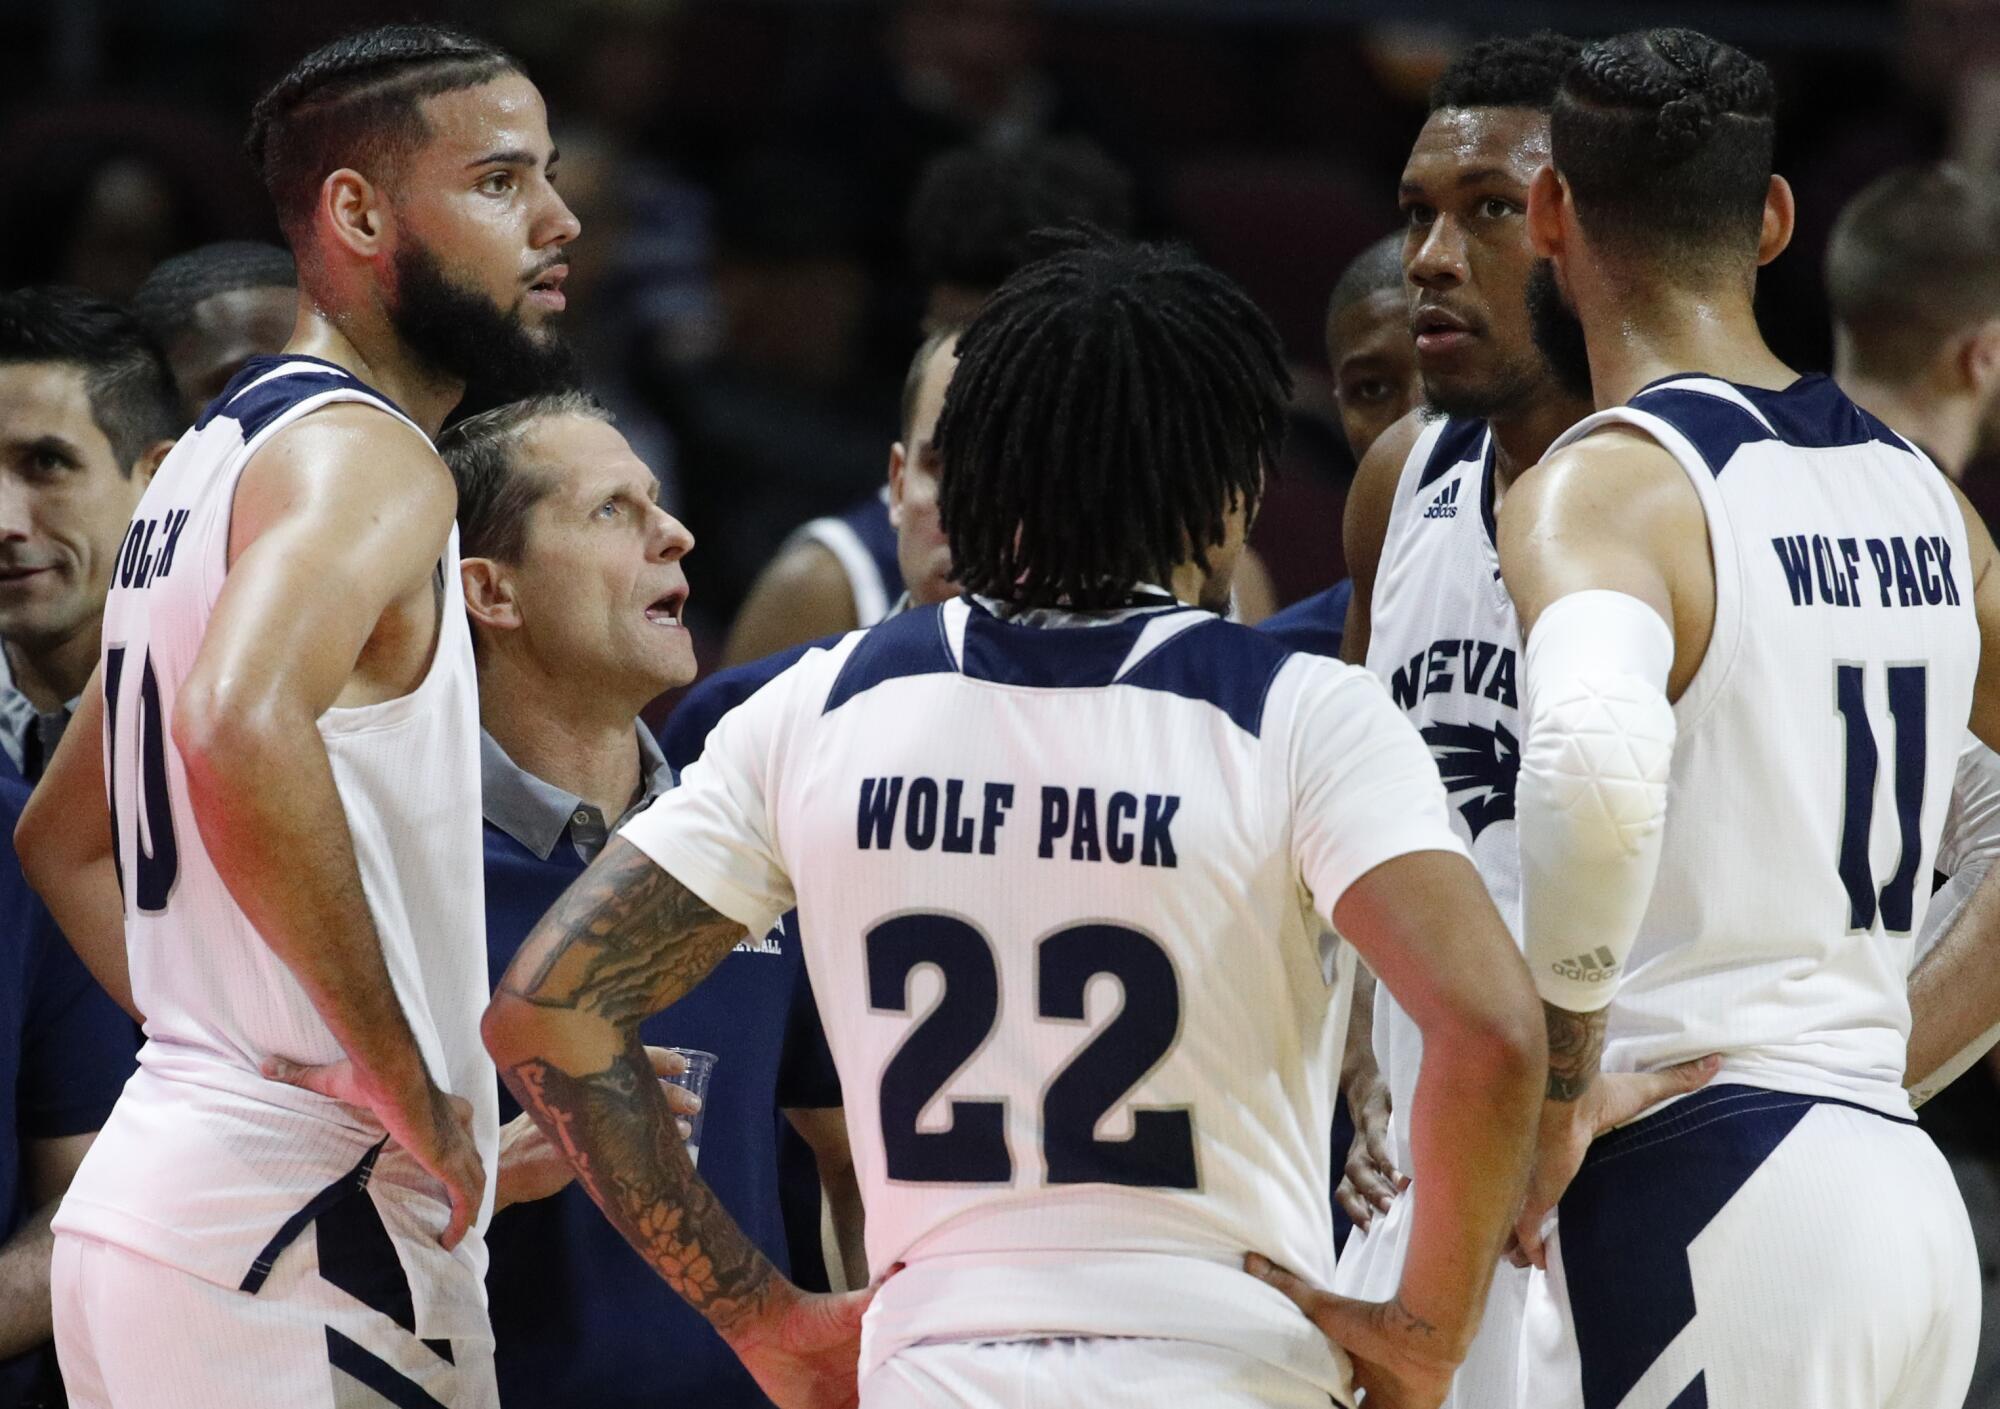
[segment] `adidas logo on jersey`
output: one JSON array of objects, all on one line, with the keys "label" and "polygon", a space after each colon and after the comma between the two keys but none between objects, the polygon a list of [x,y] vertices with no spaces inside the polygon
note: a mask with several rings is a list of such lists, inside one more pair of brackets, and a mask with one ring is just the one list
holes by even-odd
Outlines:
[{"label": "adidas logo on jersey", "polygon": [[1588,983],[1604,982],[1615,977],[1620,967],[1616,958],[1605,947],[1599,947],[1596,951],[1564,960],[1553,965],[1554,973],[1567,980]]},{"label": "adidas logo on jersey", "polygon": [[1454,518],[1458,511],[1458,498],[1461,480],[1454,479],[1442,490],[1424,512],[1423,517],[1427,519],[1439,519]]}]

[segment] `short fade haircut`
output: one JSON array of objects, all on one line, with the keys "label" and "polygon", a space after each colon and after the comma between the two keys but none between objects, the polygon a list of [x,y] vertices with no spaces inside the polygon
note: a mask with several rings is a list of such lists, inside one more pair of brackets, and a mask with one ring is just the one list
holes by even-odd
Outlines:
[{"label": "short fade haircut", "polygon": [[913,429],[925,374],[932,358],[940,347],[963,332],[962,326],[950,326],[936,329],[925,338],[913,356],[906,372],[900,400],[901,419],[900,424],[901,437],[907,447]]},{"label": "short fade haircut", "polygon": [[524,463],[523,446],[527,432],[538,420],[573,415],[614,425],[613,414],[594,397],[582,391],[566,390],[519,400],[464,419],[446,430],[438,441],[438,451],[451,472],[457,489],[461,555],[518,564],[525,553],[528,515],[555,487],[550,478]]},{"label": "short fade haircut", "polygon": [[421,112],[422,101],[440,94],[478,86],[509,72],[526,73],[520,62],[499,46],[457,30],[430,24],[398,24],[374,28],[335,40],[306,56],[255,104],[245,147],[261,174],[288,239],[297,251],[325,176],[344,167],[356,168],[377,182],[394,182],[397,163],[431,134]]},{"label": "short fade haircut", "polygon": [[1038,230],[1081,222],[1118,237],[1130,234],[1134,223],[1134,184],[1131,177],[1095,144],[1083,139],[1044,139],[1005,149],[966,147],[945,153],[927,165],[907,215],[907,239],[914,267],[924,285],[945,283],[977,289],[994,289],[1042,252],[1032,238]]},{"label": "short fade haircut", "polygon": [[1331,322],[1354,306],[1379,293],[1391,291],[1401,293],[1405,286],[1403,259],[1405,235],[1399,230],[1384,236],[1368,246],[1348,264],[1338,279],[1330,298],[1327,316]]},{"label": "short fade haircut", "polygon": [[1768,68],[1739,50],[1687,28],[1631,32],[1587,47],[1566,75],[1551,118],[1552,163],[1570,187],[1581,224],[1612,250],[1660,260],[1669,276],[1714,274],[1718,263],[1754,257],[1773,166],[1775,91]]},{"label": "short fade haircut", "polygon": [[1848,335],[1855,371],[1898,380],[1921,374],[1951,335],[2000,316],[2000,178],[1948,162],[1901,167],[1873,181],[1843,209],[1834,226],[1826,258],[1826,285],[1836,326]]},{"label": "short fade haircut", "polygon": [[279,246],[253,241],[230,241],[205,245],[167,259],[154,268],[133,296],[132,311],[156,342],[165,347],[187,329],[196,308],[212,296],[249,288],[295,288],[298,282],[294,256]]},{"label": "short fade haircut", "polygon": [[1052,254],[1009,278],[965,330],[936,436],[941,468],[940,512],[958,580],[967,590],[1027,607],[1103,608],[1122,604],[1139,584],[1164,583],[1178,565],[1223,540],[1233,506],[1253,515],[1282,447],[1291,382],[1280,341],[1269,320],[1233,282],[1179,247],[1119,242],[1075,231]]},{"label": "short fade haircut", "polygon": [[108,440],[122,473],[129,477],[146,450],[158,441],[175,439],[186,426],[182,405],[165,357],[137,319],[122,308],[69,287],[29,286],[0,292],[0,365],[50,363],[75,367],[82,372],[94,422]]},{"label": "short fade haircut", "polygon": [[1480,108],[1521,108],[1547,113],[1553,109],[1565,74],[1583,50],[1582,42],[1571,37],[1545,30],[1523,37],[1492,37],[1470,45],[1452,60],[1430,89],[1429,110]]}]

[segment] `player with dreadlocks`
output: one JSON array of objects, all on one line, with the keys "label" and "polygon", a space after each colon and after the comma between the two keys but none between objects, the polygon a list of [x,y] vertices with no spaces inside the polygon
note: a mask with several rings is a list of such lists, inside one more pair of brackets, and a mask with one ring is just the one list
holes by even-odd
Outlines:
[{"label": "player with dreadlocks", "polygon": [[[1524,947],[1546,1010],[1551,1058],[1535,1172],[1517,1233],[1535,1267],[1525,1323],[1520,1402],[1546,1409],[1677,1404],[1732,1409],[1913,1409],[1962,1403],[1978,1334],[1978,1270],[1967,1217],[1945,1161],[1910,1117],[1908,978],[1964,730],[2000,744],[2000,576],[1988,531],[1929,459],[1821,376],[1798,376],[1763,342],[1753,305],[1758,267],[1781,255],[1793,230],[1791,189],[1773,171],[1775,88],[1764,65],[1710,36],[1666,28],[1594,43],[1565,75],[1527,217],[1540,262],[1528,289],[1538,340],[1559,359],[1580,351],[1602,410],[1562,435],[1499,508],[1499,564],[1525,636],[1525,727],[1517,802]],[[1638,1121],[1598,1135],[1609,1073],[1653,1072],[1705,1056],[1720,1064],[1713,1083]]]},{"label": "player with dreadlocks", "polygon": [[[937,434],[945,523],[963,594],[818,648],[722,720],[682,783],[624,829],[519,952],[485,1020],[489,1045],[522,1103],[561,1135],[591,1192],[673,1283],[728,1324],[784,1293],[771,1269],[718,1215],[636,1064],[635,1027],[795,903],[846,1103],[874,1268],[897,1267],[872,1308],[858,1392],[863,1406],[1307,1406],[1365,1385],[1390,1404],[1434,1404],[1471,1336],[1519,1186],[1542,1051],[1520,958],[1446,821],[1443,792],[1422,743],[1366,672],[1287,649],[1215,614],[1280,438],[1287,377],[1271,325],[1228,280],[1175,249],[1080,239],[1006,282],[965,332]],[[1352,957],[1319,936],[1336,924],[1418,1016],[1431,1046],[1412,1117],[1427,1194],[1402,1287],[1381,1304],[1324,1299],[1315,1330],[1273,1284],[1290,1278],[1250,1248],[1323,1278],[1332,1268],[1327,1129]]]},{"label": "player with dreadlocks", "polygon": [[507,1175],[497,1168],[497,1088],[476,1031],[485,1000],[476,678],[460,589],[452,478],[430,443],[469,382],[530,383],[561,363],[551,323],[576,222],[549,182],[555,157],[540,96],[514,59],[482,40],[431,26],[390,26],[338,40],[307,57],[256,106],[251,142],[298,265],[296,324],[282,354],[252,358],[167,456],[139,501],[104,613],[104,656],[18,832],[22,861],[71,940],[146,1023],[141,1061],[58,1213],[52,1282],[58,1351],[73,1405],[196,1409],[386,1401],[484,1407],[495,1402],[480,1230]]}]

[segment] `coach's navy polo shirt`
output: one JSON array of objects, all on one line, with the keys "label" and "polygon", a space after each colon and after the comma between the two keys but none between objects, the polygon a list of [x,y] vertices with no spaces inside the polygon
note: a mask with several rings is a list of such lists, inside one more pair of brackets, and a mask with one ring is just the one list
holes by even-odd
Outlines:
[{"label": "coach's navy polo shirt", "polygon": [[[102,1127],[135,1063],[138,1029],[90,976],[23,877],[10,840],[28,793],[25,785],[10,776],[0,778],[0,1113],[5,1144],[0,1146],[0,1243],[11,1237],[34,1210],[23,1167],[23,1141],[88,1134]],[[43,1368],[43,1349],[0,1363],[0,1406],[16,1405]]]},{"label": "coach's navy polo shirt", "polygon": [[[553,1198],[500,1210],[489,1227],[489,1289],[501,1402],[508,1405],[728,1409],[769,1404],[729,1348],[627,1244],[585,1193],[574,1184]],[[645,1043],[709,1050],[719,1057],[705,1107],[699,1171],[749,1236],[782,1271],[790,1267],[779,1197],[778,1134],[782,1108],[838,1106],[840,1095],[796,942],[769,936],[747,941],[671,1009],[641,1025]],[[482,736],[488,956],[496,981],[532,928],[601,849],[611,829],[594,807],[518,769],[489,736]],[[651,734],[640,729],[647,783],[637,810],[671,786],[672,774]],[[511,1119],[519,1109],[502,1088],[502,1119]]]},{"label": "coach's navy polo shirt", "polygon": [[1343,641],[1346,616],[1353,588],[1351,579],[1344,578],[1330,588],[1294,603],[1258,624],[1258,630],[1275,638],[1291,650],[1338,659]]}]

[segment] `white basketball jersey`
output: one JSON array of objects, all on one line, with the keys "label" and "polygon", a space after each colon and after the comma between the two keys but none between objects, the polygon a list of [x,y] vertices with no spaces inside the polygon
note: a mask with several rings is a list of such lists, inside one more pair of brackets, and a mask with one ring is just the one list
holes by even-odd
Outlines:
[{"label": "white basketball jersey", "polygon": [[717,725],[698,764],[622,833],[718,910],[759,933],[796,900],[814,988],[840,1075],[868,1217],[870,1265],[907,1264],[877,1296],[864,1337],[863,1371],[916,1341],[1111,1334],[1219,1343],[1287,1368],[1329,1392],[1344,1391],[1346,1369],[1289,1303],[1240,1271],[1243,1251],[1260,1248],[1323,1284],[1332,1272],[1328,1131],[1352,966],[1343,947],[1319,938],[1346,886],[1376,864],[1416,850],[1462,853],[1430,757],[1367,672],[1288,651],[1263,635],[1188,607],[1006,618],[964,599],[904,614],[808,656]]},{"label": "white basketball jersey", "polygon": [[[1484,421],[1452,418],[1437,421],[1420,435],[1406,461],[1391,509],[1370,605],[1370,637],[1366,662],[1429,745],[1453,805],[1451,816],[1510,932],[1519,933],[1520,865],[1513,817],[1521,735],[1519,623],[1500,574],[1494,535],[1494,447]],[[1377,986],[1374,1014],[1374,1042],[1378,1065],[1391,1091],[1393,1152],[1404,1172],[1413,1166],[1408,1123],[1422,1058],[1421,1032],[1384,986]]]},{"label": "white basketball jersey", "polygon": [[1907,1117],[1902,1081],[1909,1021],[1906,982],[1966,727],[1980,650],[1962,515],[1945,477],[1913,447],[1817,375],[1778,392],[1685,375],[1654,384],[1626,405],[1588,418],[1556,442],[1563,445],[1608,424],[1634,427],[1656,439],[1682,465],[1705,510],[1716,580],[1715,628],[1701,667],[1674,708],[1678,726],[1658,880],[1607,1024],[1606,1069],[1648,1069],[1718,1051],[1725,1061],[1717,1080],[1848,1100]]},{"label": "white basketball jersey", "polygon": [[[195,661],[226,573],[234,491],[245,465],[273,436],[323,405],[365,403],[422,434],[402,413],[343,369],[313,358],[256,358],[167,456],[142,498],[121,550],[104,618],[105,769],[122,887],[133,998],[147,1019],[139,1066],[71,1187],[55,1227],[115,1243],[230,1287],[249,1281],[253,1262],[314,1196],[355,1169],[385,1132],[368,1112],[260,1076],[267,1056],[318,1065],[344,1055],[290,971],[253,928],[206,853],[171,730],[176,698]],[[411,693],[375,706],[330,709],[318,720],[388,969],[434,1081],[475,1106],[475,1136],[490,1175],[498,1149],[496,1076],[476,1030],[489,992],[485,961],[476,683],[453,533],[439,561],[441,625],[432,663]],[[392,1232],[404,1232],[423,1335],[484,1335],[484,1306],[427,1308],[421,1269],[448,1217],[441,1187],[392,1145],[371,1173]],[[463,1267],[483,1278],[484,1242],[475,1229],[454,1254]]]}]

